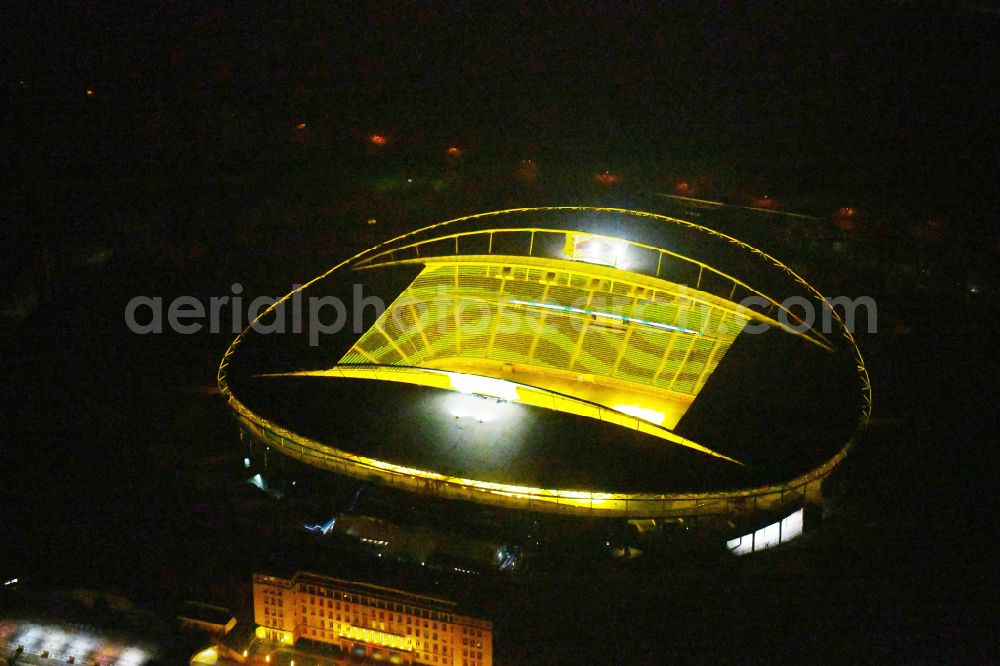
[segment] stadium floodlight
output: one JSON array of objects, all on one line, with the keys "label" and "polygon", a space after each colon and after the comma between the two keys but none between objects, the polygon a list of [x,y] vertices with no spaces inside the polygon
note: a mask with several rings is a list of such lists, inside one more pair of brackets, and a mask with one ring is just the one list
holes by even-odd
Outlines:
[{"label": "stadium floodlight", "polygon": [[656,410],[634,405],[620,404],[613,407],[615,410],[634,417],[648,421],[657,425],[662,425],[665,418],[664,413]]},{"label": "stadium floodlight", "polygon": [[518,401],[517,385],[505,380],[462,373],[448,372],[451,388],[460,392],[497,398],[507,401]]},{"label": "stadium floodlight", "polygon": [[627,267],[627,253],[629,244],[626,240],[604,236],[581,233],[568,233],[564,247],[564,254],[572,260],[579,261],[623,269]]}]

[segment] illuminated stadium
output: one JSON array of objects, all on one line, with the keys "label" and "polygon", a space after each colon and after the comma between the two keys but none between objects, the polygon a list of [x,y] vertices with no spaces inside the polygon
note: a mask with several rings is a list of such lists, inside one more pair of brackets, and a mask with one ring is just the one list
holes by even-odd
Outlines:
[{"label": "illuminated stadium", "polygon": [[[822,501],[822,484],[848,452],[870,416],[871,392],[863,360],[844,318],[791,267],[734,238],[686,220],[617,208],[552,207],[505,210],[453,219],[401,235],[343,261],[268,307],[229,347],[219,367],[218,384],[245,432],[271,449],[312,467],[426,497],[544,513],[629,519],[786,513]],[[337,313],[333,307],[301,335],[261,334],[290,308],[340,298],[352,320],[339,332],[305,340]]]}]

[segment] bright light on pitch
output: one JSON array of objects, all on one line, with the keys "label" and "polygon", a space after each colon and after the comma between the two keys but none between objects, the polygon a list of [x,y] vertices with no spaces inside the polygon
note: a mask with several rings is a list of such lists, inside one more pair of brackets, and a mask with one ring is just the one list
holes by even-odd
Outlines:
[{"label": "bright light on pitch", "polygon": [[624,240],[610,237],[572,233],[567,235],[564,252],[572,260],[620,268],[626,268],[628,263],[627,258],[628,242]]},{"label": "bright light on pitch", "polygon": [[500,379],[460,373],[448,372],[451,388],[461,392],[498,398],[508,401],[517,401],[519,398],[516,384]]},{"label": "bright light on pitch", "polygon": [[664,413],[655,410],[634,405],[619,404],[614,406],[613,409],[623,413],[658,425],[662,425],[665,418]]},{"label": "bright light on pitch", "polygon": [[446,403],[448,412],[456,418],[467,418],[476,420],[482,423],[490,422],[509,417],[512,413],[515,407],[509,403],[471,395],[461,394],[448,395]]}]

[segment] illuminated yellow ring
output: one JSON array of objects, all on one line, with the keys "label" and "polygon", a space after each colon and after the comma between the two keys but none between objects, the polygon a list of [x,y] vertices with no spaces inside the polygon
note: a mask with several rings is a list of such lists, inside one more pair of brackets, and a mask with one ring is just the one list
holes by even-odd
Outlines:
[{"label": "illuminated yellow ring", "polygon": [[[553,513],[615,517],[667,517],[739,513],[750,508],[756,510],[777,509],[787,504],[799,504],[803,501],[820,502],[822,482],[847,454],[870,420],[872,401],[870,379],[855,338],[840,316],[823,295],[787,266],[768,254],[726,234],[685,220],[647,212],[605,207],[558,206],[509,209],[455,218],[403,234],[358,253],[290,292],[261,312],[233,341],[222,358],[217,373],[218,387],[243,426],[260,440],[291,457],[316,467],[412,492],[448,499],[459,499],[508,508],[534,510]],[[612,493],[517,486],[449,476],[432,471],[410,468],[350,453],[294,433],[252,412],[237,399],[228,385],[226,370],[239,344],[257,322],[295,294],[328,277],[344,266],[372,257],[380,250],[421,233],[470,220],[505,215],[548,211],[572,211],[603,212],[641,217],[686,227],[721,239],[753,253],[779,269],[804,288],[830,311],[854,357],[862,395],[862,406],[855,431],[834,456],[822,465],[785,483],[728,491],[655,494],[651,493]]]}]

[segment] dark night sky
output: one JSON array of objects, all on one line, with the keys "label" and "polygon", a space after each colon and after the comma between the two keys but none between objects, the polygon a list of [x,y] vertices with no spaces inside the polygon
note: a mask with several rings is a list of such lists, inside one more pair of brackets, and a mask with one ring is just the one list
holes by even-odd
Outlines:
[{"label": "dark night sky", "polygon": [[[775,185],[794,180],[803,168],[848,187],[958,202],[984,196],[992,181],[993,145],[997,143],[996,107],[998,14],[971,3],[922,3],[847,4],[619,3],[486,5],[449,3],[426,8],[417,3],[219,4],[105,10],[89,3],[66,11],[5,8],[3,82],[11,88],[23,80],[35,93],[28,127],[8,124],[16,166],[27,140],[50,142],[74,125],[80,90],[91,85],[116,121],[101,140],[117,142],[116,154],[141,154],[151,142],[222,132],[216,143],[253,143],[280,124],[300,119],[363,132],[378,128],[405,134],[411,141],[439,138],[524,155],[570,160],[586,159],[615,168],[644,168],[672,157],[738,163],[749,172],[767,171]],[[58,143],[70,153],[70,161],[88,161],[87,143],[77,135]]]}]

